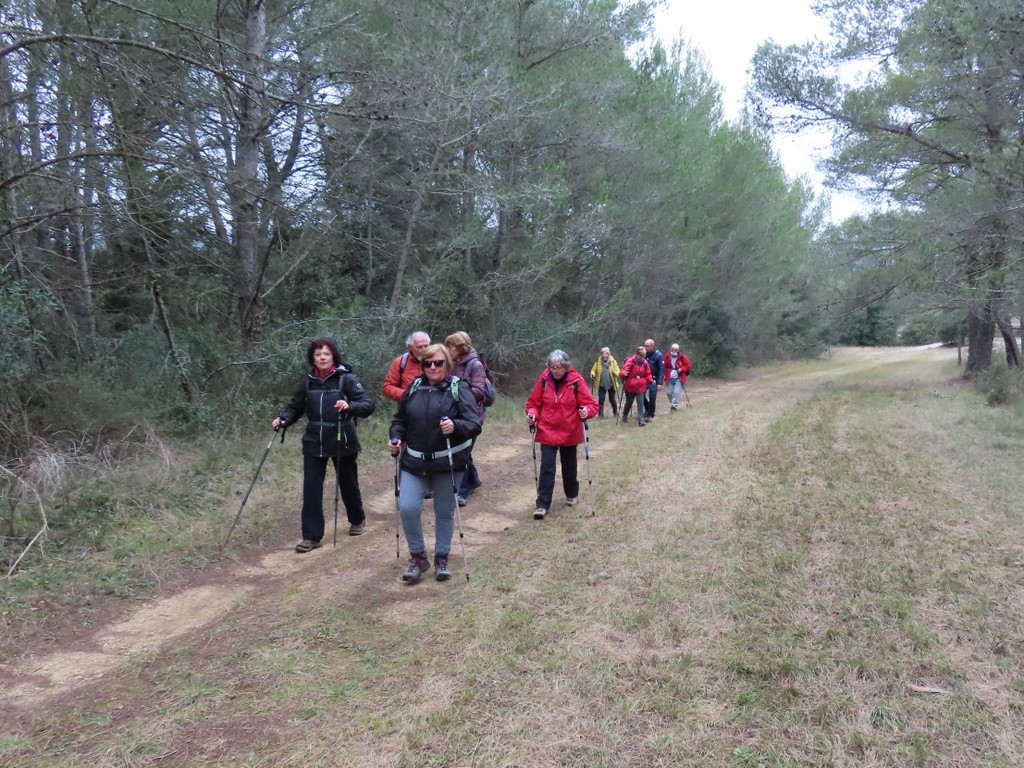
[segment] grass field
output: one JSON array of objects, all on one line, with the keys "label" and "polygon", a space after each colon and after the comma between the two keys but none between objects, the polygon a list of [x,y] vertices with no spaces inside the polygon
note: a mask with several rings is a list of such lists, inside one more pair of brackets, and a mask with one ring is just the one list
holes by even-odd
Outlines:
[{"label": "grass field", "polygon": [[[485,487],[466,510],[467,573],[456,542],[452,582],[402,586],[392,532],[382,531],[369,550],[324,549],[322,556],[246,576],[238,571],[205,578],[231,601],[195,631],[141,650],[89,683],[10,701],[0,710],[0,766],[279,766],[444,767],[807,766],[1024,766],[1024,552],[1019,462],[1024,452],[1024,415],[1019,408],[990,408],[974,390],[958,382],[955,350],[836,350],[828,360],[759,369],[729,383],[692,383],[693,408],[660,416],[644,430],[600,421],[592,427],[590,473],[579,508],[555,508],[547,521],[533,522],[531,451],[520,424],[491,424],[479,446]],[[96,638],[65,650],[88,652]]]}]

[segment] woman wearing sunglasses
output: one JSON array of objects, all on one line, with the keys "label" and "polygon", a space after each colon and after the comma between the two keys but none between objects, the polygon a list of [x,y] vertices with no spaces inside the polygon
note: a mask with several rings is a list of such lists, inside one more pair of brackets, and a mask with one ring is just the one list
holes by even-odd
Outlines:
[{"label": "woman wearing sunglasses", "polygon": [[422,525],[423,501],[428,491],[432,491],[435,516],[434,568],[437,581],[447,581],[451,576],[448,561],[455,524],[456,490],[466,468],[473,440],[481,431],[481,417],[469,384],[451,375],[452,361],[450,354],[442,344],[431,344],[424,352],[421,359],[423,374],[412,382],[401,400],[391,423],[389,449],[392,457],[401,454],[398,504],[400,517],[410,554],[409,564],[402,576],[403,581],[415,584],[430,567]]}]

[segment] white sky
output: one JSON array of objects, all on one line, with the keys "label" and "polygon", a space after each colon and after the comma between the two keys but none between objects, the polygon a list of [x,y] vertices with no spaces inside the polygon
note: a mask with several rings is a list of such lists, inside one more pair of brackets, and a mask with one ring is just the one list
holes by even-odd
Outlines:
[{"label": "white sky", "polygon": [[[655,32],[666,47],[680,36],[704,54],[709,63],[713,77],[723,87],[723,105],[727,119],[735,119],[741,111],[750,62],[758,46],[769,38],[782,45],[801,43],[828,35],[828,25],[810,11],[811,0],[666,0],[665,5],[656,16]],[[790,177],[807,176],[818,189],[822,189],[822,175],[815,168],[816,158],[825,146],[829,137],[779,133],[773,143],[784,168]],[[840,221],[865,206],[853,195],[829,192],[832,202],[832,220]]]}]

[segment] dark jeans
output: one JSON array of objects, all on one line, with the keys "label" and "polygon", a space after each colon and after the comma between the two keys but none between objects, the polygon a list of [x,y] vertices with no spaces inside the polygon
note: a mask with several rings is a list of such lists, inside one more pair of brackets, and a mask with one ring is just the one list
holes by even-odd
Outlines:
[{"label": "dark jeans", "polygon": [[650,383],[648,387],[644,401],[644,409],[646,417],[653,418],[655,414],[658,390],[658,385],[655,383]]},{"label": "dark jeans", "polygon": [[599,411],[599,416],[604,416],[604,412],[606,395],[610,404],[612,412],[614,416],[618,416],[618,407],[615,388],[611,388],[599,387],[598,393]]},{"label": "dark jeans", "polygon": [[324,536],[325,524],[323,509],[323,494],[328,460],[334,462],[341,496],[349,524],[354,525],[364,523],[365,515],[358,482],[357,457],[353,455],[346,457],[325,457],[303,456],[303,502],[301,514],[302,538],[320,542]]},{"label": "dark jeans", "polygon": [[643,397],[645,393],[637,393],[625,392],[625,396],[623,408],[623,422],[628,421],[630,411],[635,400],[637,407],[637,413],[638,423],[644,421]]},{"label": "dark jeans", "polygon": [[472,450],[475,445],[475,437],[469,451],[467,467],[463,474],[458,493],[461,496],[465,499],[469,498],[475,488],[481,485],[480,477],[472,457]]},{"label": "dark jeans", "polygon": [[566,498],[573,498],[579,495],[579,483],[577,477],[577,446],[555,447],[541,444],[541,461],[536,504],[536,508],[550,509],[554,487],[556,467],[556,457],[560,456],[563,487]]}]

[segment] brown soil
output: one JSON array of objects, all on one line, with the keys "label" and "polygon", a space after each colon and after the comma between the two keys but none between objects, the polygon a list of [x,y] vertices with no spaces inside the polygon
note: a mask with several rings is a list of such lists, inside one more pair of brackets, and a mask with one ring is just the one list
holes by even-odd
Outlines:
[{"label": "brown soil", "polygon": [[[377,576],[383,559],[393,563],[394,583],[385,587],[401,610],[408,600],[439,600],[444,586],[427,579],[411,591],[398,579],[407,557],[404,540],[396,537],[392,468],[386,464],[360,474],[367,516],[367,531],[359,538],[347,536],[347,525],[340,526],[337,548],[325,539],[325,547],[300,556],[293,551],[295,522],[278,532],[273,550],[237,550],[237,537],[228,553],[208,567],[181,574],[176,583],[167,585],[137,604],[111,596],[74,609],[40,606],[40,620],[19,632],[19,647],[29,649],[0,665],[0,722],[24,715],[78,689],[97,683],[141,655],[152,657],[186,635],[218,621],[250,593],[264,594],[289,588],[296,581],[316,581],[327,570],[331,577],[330,589],[337,591]],[[521,524],[533,524],[534,481],[529,432],[520,426],[496,425],[486,430],[474,454],[484,482],[460,514],[466,542],[471,542],[470,568],[474,557],[486,557],[486,544]],[[610,418],[592,422],[590,455],[599,462],[630,426],[617,424]],[[738,382],[689,388],[693,405],[713,392],[743,386]],[[453,544],[453,579],[464,578],[458,536]],[[586,472],[581,453],[580,478],[585,490]],[[424,514],[424,521],[429,537],[430,515]],[[396,544],[400,544],[401,557],[395,557]]]}]

